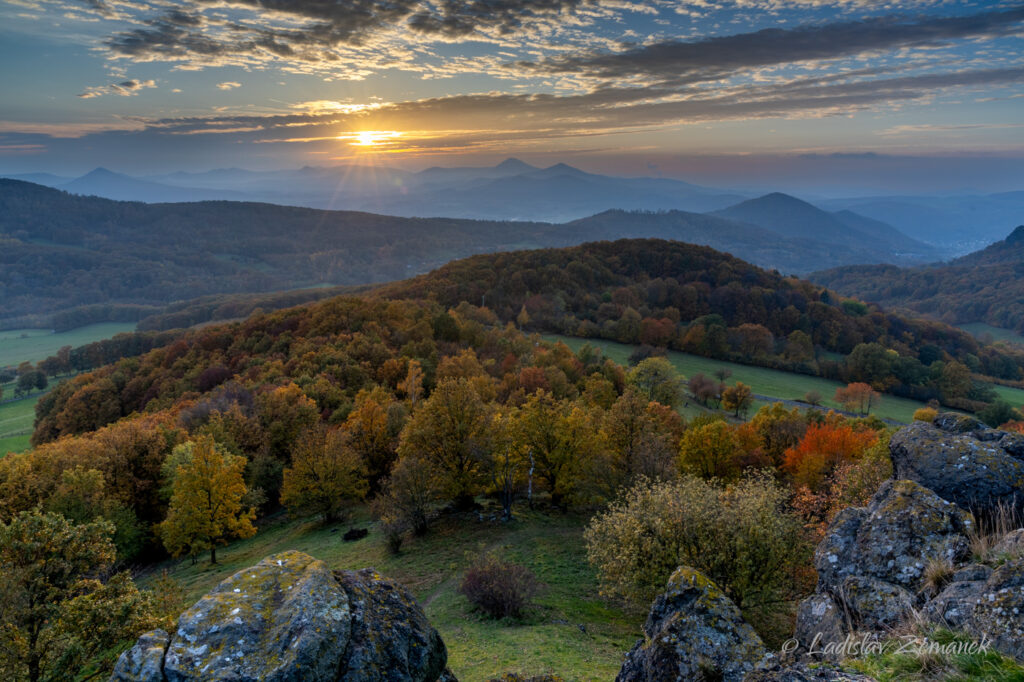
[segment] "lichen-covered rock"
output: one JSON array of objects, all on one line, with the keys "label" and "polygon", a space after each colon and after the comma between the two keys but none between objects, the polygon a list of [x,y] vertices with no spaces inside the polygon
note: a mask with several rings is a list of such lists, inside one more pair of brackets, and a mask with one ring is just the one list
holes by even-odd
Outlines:
[{"label": "lichen-covered rock", "polygon": [[180,616],[173,636],[157,631],[144,635],[132,649],[121,656],[111,679],[120,682],[179,682],[208,681],[253,682],[297,682],[305,680],[436,682],[445,670],[446,651],[443,643],[407,590],[371,571],[332,573],[324,563],[300,552],[288,551],[271,557],[226,579]]},{"label": "lichen-covered rock", "polygon": [[342,682],[369,682],[403,680],[437,680],[445,670],[447,655],[445,646],[438,632],[432,627],[411,593],[400,585],[384,578],[370,568],[355,572],[348,571],[335,573],[337,579],[348,595],[352,613],[350,634],[344,667],[338,679]]},{"label": "lichen-covered rock", "polygon": [[843,641],[852,626],[848,621],[848,615],[828,592],[818,592],[806,598],[799,604],[794,638],[803,652],[813,649],[821,652],[826,643]]},{"label": "lichen-covered rock", "polygon": [[629,653],[617,677],[617,682],[698,682],[706,680],[738,681],[771,659],[759,636],[743,618],[735,604],[709,579],[695,569],[680,567],[671,577],[664,592],[655,600],[643,629],[647,639],[638,641]]},{"label": "lichen-covered rock", "polygon": [[134,647],[121,655],[110,682],[132,682],[138,680],[163,680],[163,658],[170,641],[170,635],[162,629],[158,629],[140,636]]},{"label": "lichen-covered rock", "polygon": [[968,608],[961,624],[966,631],[978,639],[987,639],[995,649],[1015,658],[1024,660],[1024,558],[1017,558],[996,568],[983,584],[976,583],[972,594],[963,598],[967,608],[972,596],[974,601],[973,608]]},{"label": "lichen-covered rock", "polygon": [[265,559],[256,566],[239,572],[224,581],[180,616],[175,634],[165,655],[164,674],[169,682],[192,680],[256,680],[277,681],[308,679],[335,679],[349,637],[350,611],[348,598],[324,563],[299,552],[290,551]]},{"label": "lichen-covered rock", "polygon": [[842,600],[850,612],[855,628],[875,629],[896,627],[914,609],[915,597],[906,589],[888,582],[866,576],[849,576],[844,580],[841,590]]},{"label": "lichen-covered rock", "polygon": [[778,666],[772,669],[761,671],[756,671],[747,676],[743,682],[874,682],[873,678],[859,674],[846,672],[836,667],[825,664],[810,664],[805,662],[785,667]]},{"label": "lichen-covered rock", "polygon": [[992,548],[990,552],[991,556],[1000,559],[1006,560],[1018,558],[1024,556],[1024,529],[1017,529],[1009,533],[1000,539]]},{"label": "lichen-covered rock", "polygon": [[913,481],[897,480],[884,482],[865,509],[849,508],[837,515],[815,553],[815,564],[819,577],[819,589],[838,594],[847,576],[869,576],[916,591],[920,588],[924,569],[929,559],[942,558],[953,563],[969,555],[968,534],[975,524],[972,516]]},{"label": "lichen-covered rock", "polygon": [[972,418],[946,413],[936,417],[933,424],[917,422],[898,431],[890,440],[890,451],[896,478],[913,480],[932,490],[942,498],[981,515],[994,514],[999,506],[1008,504],[1019,510],[1024,504],[1024,442],[1021,435],[989,429]]},{"label": "lichen-covered rock", "polygon": [[802,647],[822,651],[828,643],[841,642],[847,634],[857,631],[884,631],[895,626],[920,604],[925,568],[931,560],[944,560],[955,566],[969,557],[968,533],[975,526],[972,516],[914,481],[897,480],[884,482],[866,508],[847,508],[837,515],[815,553],[815,564],[819,578],[816,592],[801,603],[797,615],[796,639]]}]

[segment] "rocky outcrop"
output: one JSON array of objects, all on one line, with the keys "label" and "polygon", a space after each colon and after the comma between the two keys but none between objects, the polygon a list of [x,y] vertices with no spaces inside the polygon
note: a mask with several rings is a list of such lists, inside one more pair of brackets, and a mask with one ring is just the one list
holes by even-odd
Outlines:
[{"label": "rocky outcrop", "polygon": [[703,680],[739,681],[771,659],[761,639],[744,619],[735,605],[712,581],[694,569],[683,567],[676,570],[669,580],[665,592],[656,599],[643,628],[645,639],[639,641],[628,654],[616,682],[699,682]]},{"label": "rocky outcrop", "polygon": [[134,647],[120,657],[110,680],[122,682],[180,682],[204,680],[290,682],[305,680],[435,682],[444,674],[447,654],[439,634],[431,627],[410,592],[370,570],[332,573],[324,563],[300,552],[290,551],[270,557],[228,578],[181,615],[173,635],[159,630],[143,635]]},{"label": "rocky outcrop", "polygon": [[917,422],[898,431],[891,439],[890,448],[895,478],[913,480],[930,489],[944,499],[983,516],[995,514],[1001,504],[1019,510],[1024,509],[1024,434],[1010,433],[991,429],[971,417],[945,412],[937,416],[932,424]]},{"label": "rocky outcrop", "polygon": [[922,603],[925,568],[931,560],[943,560],[954,566],[969,558],[968,533],[974,528],[974,518],[969,514],[914,481],[898,480],[884,483],[866,508],[848,508],[837,515],[815,553],[818,584],[815,594],[803,601],[798,610],[796,639],[805,647],[817,642],[819,651],[827,642],[839,642],[852,631],[884,631],[896,625]]},{"label": "rocky outcrop", "polygon": [[985,566],[973,566],[957,572],[949,585],[925,606],[925,615],[930,619],[965,631],[977,639],[989,642],[995,649],[1018,659],[1024,660],[1024,558],[1016,558],[993,569]]},{"label": "rocky outcrop", "polygon": [[806,663],[801,663],[786,667],[779,667],[762,671],[756,671],[745,677],[744,682],[873,682],[873,678],[854,673],[846,672],[837,668],[826,665],[810,665]]}]

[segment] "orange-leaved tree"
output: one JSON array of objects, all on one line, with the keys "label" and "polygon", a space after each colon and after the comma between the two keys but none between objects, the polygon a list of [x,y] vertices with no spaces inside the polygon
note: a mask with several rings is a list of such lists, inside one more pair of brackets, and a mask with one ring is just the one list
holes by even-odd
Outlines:
[{"label": "orange-leaved tree", "polygon": [[783,468],[789,473],[797,487],[805,486],[814,493],[827,484],[831,475],[838,466],[854,461],[879,440],[875,431],[855,427],[845,423],[810,424],[805,434],[798,444],[785,451]]},{"label": "orange-leaved tree", "polygon": [[877,405],[881,395],[867,383],[856,382],[850,384],[845,387],[837,389],[834,397],[835,401],[843,405],[846,410],[864,415],[869,414],[872,407]]}]

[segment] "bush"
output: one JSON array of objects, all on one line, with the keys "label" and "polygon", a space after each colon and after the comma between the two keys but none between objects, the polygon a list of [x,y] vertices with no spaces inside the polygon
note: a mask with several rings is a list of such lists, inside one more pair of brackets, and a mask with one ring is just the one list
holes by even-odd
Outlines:
[{"label": "bush", "polygon": [[593,518],[585,532],[589,559],[598,569],[604,590],[645,604],[662,591],[673,570],[682,565],[697,568],[717,583],[741,609],[762,612],[785,600],[794,598],[805,588],[796,577],[803,575],[811,549],[799,517],[786,507],[787,492],[767,474],[751,474],[731,486],[686,475],[677,481],[657,482],[641,480],[605,512]]},{"label": "bush", "polygon": [[478,608],[493,618],[519,617],[538,591],[538,583],[533,573],[524,567],[488,555],[480,559],[468,569],[459,588],[459,592]]}]

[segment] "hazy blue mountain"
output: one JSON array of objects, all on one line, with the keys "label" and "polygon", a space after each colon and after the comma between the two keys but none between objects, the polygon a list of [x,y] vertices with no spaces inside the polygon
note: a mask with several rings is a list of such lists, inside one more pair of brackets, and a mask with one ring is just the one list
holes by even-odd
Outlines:
[{"label": "hazy blue mountain", "polygon": [[910,238],[892,226],[850,211],[831,213],[790,195],[779,193],[772,193],[714,212],[714,215],[752,224],[768,229],[794,240],[811,240],[852,249],[872,255],[861,262],[924,262],[938,259],[940,254],[934,247]]},{"label": "hazy blue mountain", "polygon": [[910,237],[962,254],[970,252],[1001,239],[1010,227],[1021,222],[1024,212],[1024,192],[1008,192],[989,195],[925,197],[915,196],[867,197],[823,201],[818,204],[829,210],[850,209],[862,215],[889,223]]},{"label": "hazy blue mountain", "polygon": [[245,195],[234,192],[194,187],[176,187],[140,179],[101,168],[97,168],[85,175],[56,187],[71,193],[124,201],[140,201],[151,203],[196,201],[218,199],[243,199]]},{"label": "hazy blue mountain", "polygon": [[0,177],[28,182],[51,187],[56,187],[69,182],[75,178],[61,176],[49,173],[38,172],[40,173],[11,174],[7,175],[0,175]]}]

